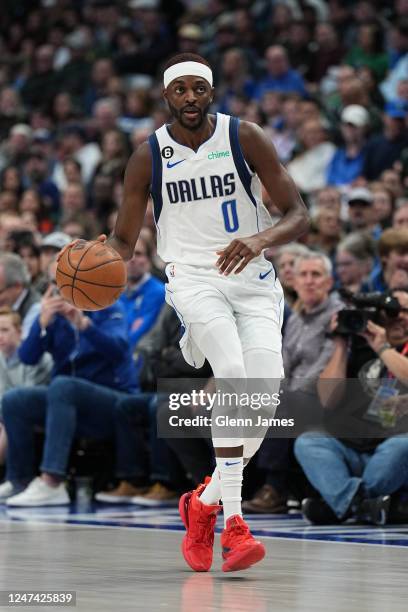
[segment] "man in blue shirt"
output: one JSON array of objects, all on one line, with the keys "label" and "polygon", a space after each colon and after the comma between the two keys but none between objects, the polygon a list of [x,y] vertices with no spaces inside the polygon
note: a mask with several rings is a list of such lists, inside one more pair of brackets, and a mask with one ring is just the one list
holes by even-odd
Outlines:
[{"label": "man in blue shirt", "polygon": [[349,185],[362,174],[365,157],[366,134],[370,119],[368,111],[364,107],[354,104],[345,107],[342,112],[341,117],[341,132],[344,142],[344,146],[337,148],[327,170],[327,184],[336,186]]},{"label": "man in blue shirt", "polygon": [[267,48],[265,53],[268,75],[259,82],[256,88],[254,97],[259,101],[265,92],[270,91],[277,91],[285,93],[297,93],[302,97],[306,97],[307,93],[303,79],[299,73],[290,67],[288,56],[285,48],[279,45],[275,45]]},{"label": "man in blue shirt", "polygon": [[[102,439],[115,437],[117,476],[127,481],[140,477],[134,455],[137,450],[133,433],[122,403],[138,390],[135,367],[127,337],[127,325],[122,307],[118,303],[101,311],[84,313],[64,301],[51,284],[47,290],[41,303],[41,310],[19,350],[19,357],[23,363],[31,365],[37,364],[45,352],[51,353],[54,363],[50,385],[14,389],[4,394],[2,403],[4,424],[8,438],[7,479],[0,487],[0,500],[12,506],[39,506],[66,504],[70,502],[64,483],[72,443],[75,437]],[[45,427],[45,437],[40,477],[35,478],[34,451],[34,431],[37,426]]]},{"label": "man in blue shirt", "polygon": [[121,296],[119,301],[124,308],[127,316],[129,338],[132,350],[136,348],[139,341],[153,326],[165,301],[165,294],[164,283],[151,275],[151,255],[149,243],[140,236],[135,247],[133,258],[127,262],[128,280],[127,290]]}]

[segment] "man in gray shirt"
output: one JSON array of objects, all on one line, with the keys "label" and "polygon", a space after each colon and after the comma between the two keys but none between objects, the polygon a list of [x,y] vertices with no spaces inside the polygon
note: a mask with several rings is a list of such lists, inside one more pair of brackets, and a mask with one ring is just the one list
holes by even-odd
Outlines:
[{"label": "man in gray shirt", "polygon": [[[283,359],[285,374],[285,380],[282,386],[287,403],[291,393],[300,391],[313,400],[317,378],[331,357],[334,347],[333,341],[328,335],[329,325],[332,315],[344,306],[336,293],[330,294],[333,283],[331,262],[326,255],[316,252],[310,252],[299,257],[295,265],[295,287],[299,300],[287,323],[283,343]],[[251,500],[244,502],[243,511],[257,513],[280,513],[287,512],[288,478],[294,439],[266,437],[258,454],[257,465],[266,472],[266,482]],[[299,394],[296,398],[299,405]]]}]

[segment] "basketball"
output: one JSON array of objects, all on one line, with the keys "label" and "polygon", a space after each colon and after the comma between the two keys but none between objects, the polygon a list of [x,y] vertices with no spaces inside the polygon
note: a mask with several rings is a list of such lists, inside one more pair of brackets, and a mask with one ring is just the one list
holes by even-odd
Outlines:
[{"label": "basketball", "polygon": [[80,240],[65,251],[59,259],[56,272],[56,283],[63,298],[71,304],[82,310],[97,311],[112,305],[119,297],[126,285],[127,279],[127,270],[124,261],[116,251],[101,241],[86,241]]}]

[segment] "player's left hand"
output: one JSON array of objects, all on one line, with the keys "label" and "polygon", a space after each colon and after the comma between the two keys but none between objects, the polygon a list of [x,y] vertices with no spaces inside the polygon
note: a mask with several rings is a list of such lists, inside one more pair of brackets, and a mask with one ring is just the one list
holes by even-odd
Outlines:
[{"label": "player's left hand", "polygon": [[219,257],[215,265],[219,268],[220,274],[229,275],[233,270],[235,274],[240,273],[252,259],[259,256],[264,248],[258,236],[250,236],[252,237],[235,239],[224,249],[216,252]]}]

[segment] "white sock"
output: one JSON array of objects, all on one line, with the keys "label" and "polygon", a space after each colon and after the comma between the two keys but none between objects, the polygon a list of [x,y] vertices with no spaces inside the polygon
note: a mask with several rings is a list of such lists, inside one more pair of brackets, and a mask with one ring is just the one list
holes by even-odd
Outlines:
[{"label": "white sock", "polygon": [[211,481],[206,487],[202,494],[200,495],[200,499],[204,504],[209,505],[219,504],[221,496],[221,492],[220,477],[218,467],[216,467],[211,477]]},{"label": "white sock", "polygon": [[221,458],[217,456],[216,461],[218,470],[220,475],[221,497],[223,503],[224,523],[224,527],[226,527],[226,523],[229,518],[234,515],[238,515],[242,516],[241,501],[241,497],[243,476],[243,457]]}]

